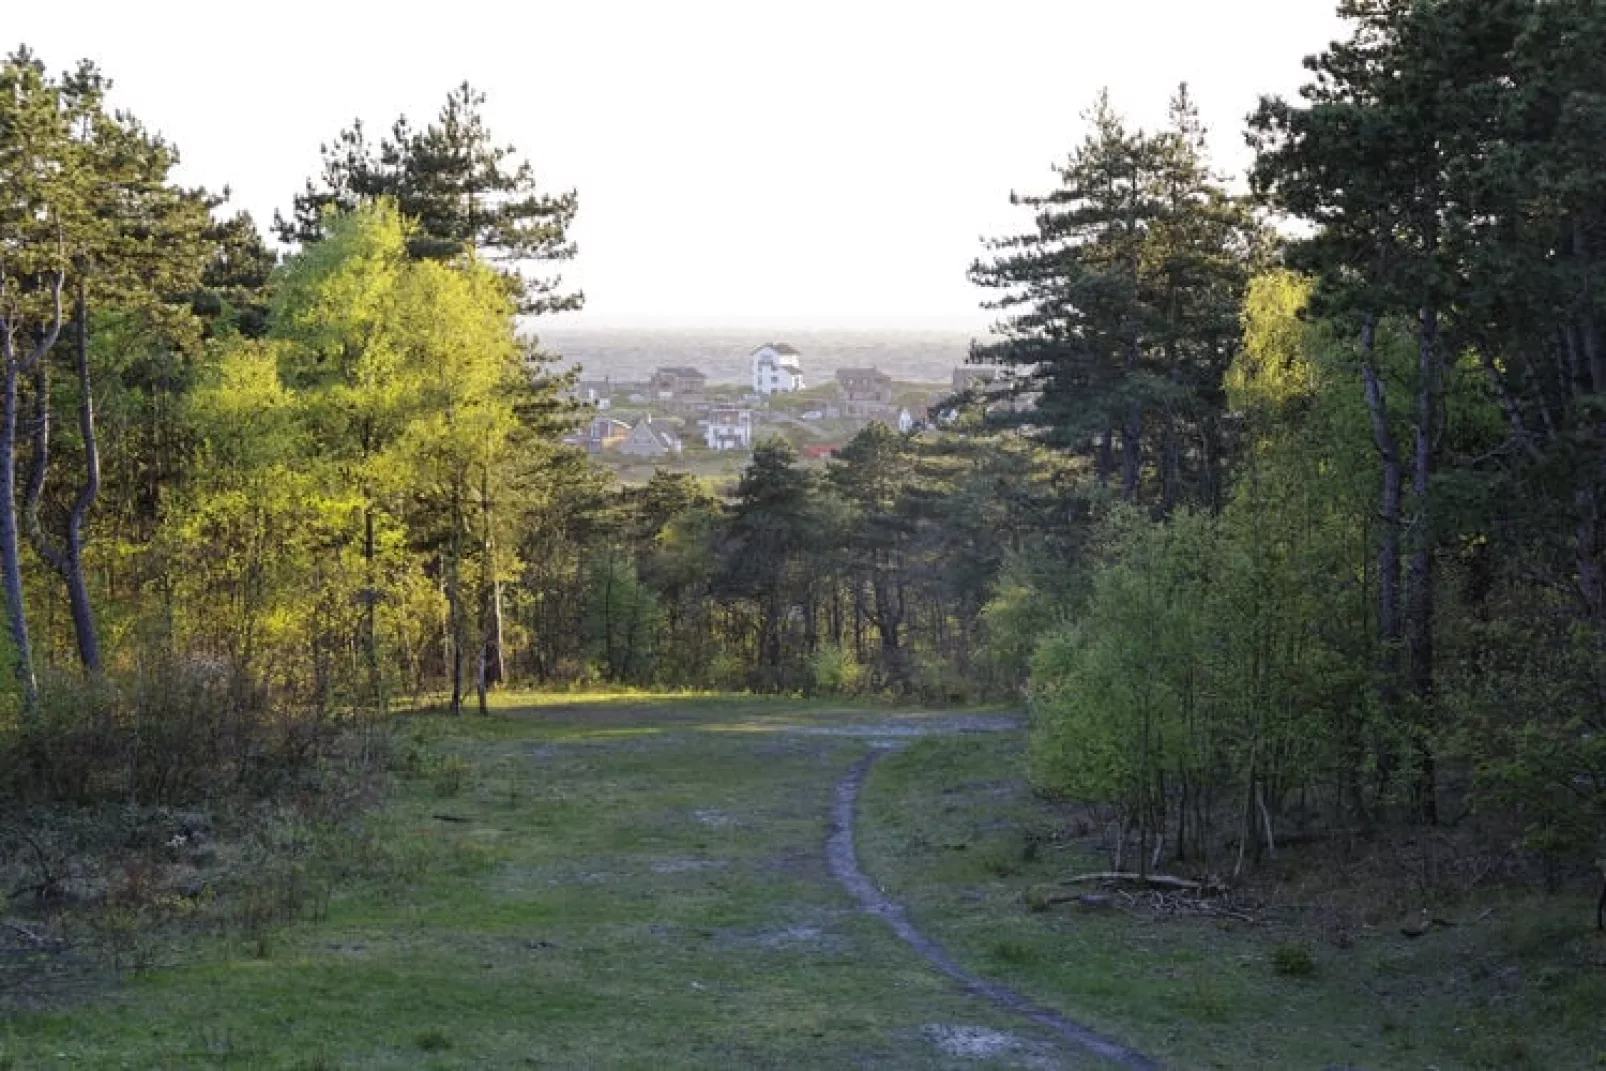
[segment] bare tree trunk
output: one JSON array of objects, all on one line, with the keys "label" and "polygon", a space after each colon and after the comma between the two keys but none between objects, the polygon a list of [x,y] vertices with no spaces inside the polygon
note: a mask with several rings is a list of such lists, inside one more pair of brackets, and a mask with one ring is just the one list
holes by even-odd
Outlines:
[{"label": "bare tree trunk", "polygon": [[20,561],[15,486],[15,447],[17,420],[19,370],[12,355],[7,353],[2,376],[3,407],[0,411],[0,574],[3,578],[3,590],[8,629],[13,647],[14,673],[23,693],[24,709],[31,714],[37,710],[38,694],[24,600]]},{"label": "bare tree trunk", "polygon": [[1431,825],[1437,822],[1435,762],[1430,738],[1435,677],[1434,627],[1435,595],[1433,513],[1430,495],[1437,435],[1437,420],[1442,376],[1436,307],[1424,308],[1420,322],[1415,441],[1412,488],[1414,508],[1410,531],[1412,548],[1407,572],[1406,633],[1411,691],[1418,705],[1418,723],[1414,731],[1419,773],[1414,794],[1421,818]]},{"label": "bare tree trunk", "polygon": [[55,272],[52,282],[53,311],[49,323],[44,325],[34,346],[24,355],[18,353],[16,344],[17,324],[9,318],[0,315],[0,588],[13,647],[14,673],[23,694],[25,716],[32,717],[38,711],[38,691],[26,614],[20,560],[19,528],[17,512],[15,455],[19,399],[19,379],[39,364],[58,339],[63,323],[63,296],[65,269]]},{"label": "bare tree trunk", "polygon": [[1382,483],[1380,518],[1382,525],[1379,547],[1379,631],[1382,648],[1380,655],[1380,689],[1386,709],[1397,705],[1400,645],[1402,637],[1400,602],[1401,551],[1400,538],[1403,474],[1398,444],[1388,419],[1386,390],[1372,361],[1375,342],[1375,324],[1369,319],[1363,330],[1363,385],[1375,443],[1380,456]]},{"label": "bare tree trunk", "polygon": [[[1374,364],[1376,321],[1368,315],[1362,334],[1362,377],[1375,445],[1379,453],[1382,479],[1378,552],[1378,629],[1380,646],[1378,654],[1378,696],[1385,718],[1397,718],[1400,706],[1400,658],[1403,636],[1400,593],[1401,577],[1401,520],[1403,473],[1398,443],[1388,418],[1386,391]],[[1387,740],[1378,744],[1377,767],[1381,789],[1393,775],[1394,757]]]},{"label": "bare tree trunk", "polygon": [[464,695],[463,658],[465,643],[464,613],[462,603],[462,584],[461,580],[463,511],[462,500],[462,479],[460,474],[454,474],[451,495],[451,518],[452,528],[447,569],[447,593],[450,623],[450,664],[451,690],[450,713],[455,716],[461,716]]},{"label": "bare tree trunk", "polygon": [[380,596],[377,579],[375,525],[374,512],[371,502],[364,507],[364,552],[365,572],[363,644],[371,697],[376,706],[382,709],[385,705],[380,667],[378,643],[377,606]]},{"label": "bare tree trunk", "polygon": [[104,669],[83,560],[84,528],[102,485],[88,352],[88,314],[84,285],[80,280],[74,310],[75,363],[80,392],[78,415],[84,453],[84,477],[69,513],[60,546],[52,545],[40,522],[38,513],[50,466],[50,433],[52,413],[48,358],[42,358],[34,367],[33,463],[24,493],[23,528],[32,547],[66,586],[81,665],[90,676],[99,676]]}]

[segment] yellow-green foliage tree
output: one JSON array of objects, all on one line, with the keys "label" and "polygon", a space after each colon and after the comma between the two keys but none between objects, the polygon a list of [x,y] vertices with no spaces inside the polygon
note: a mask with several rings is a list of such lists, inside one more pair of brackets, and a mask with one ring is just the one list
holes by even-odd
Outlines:
[{"label": "yellow-green foliage tree", "polygon": [[226,342],[214,379],[192,401],[192,418],[205,446],[188,494],[165,537],[174,572],[181,646],[225,655],[243,675],[291,689],[322,712],[342,704],[381,703],[409,668],[415,679],[434,639],[443,638],[457,706],[461,700],[463,658],[482,631],[477,609],[510,565],[496,561],[497,504],[511,494],[518,401],[530,382],[513,329],[513,303],[498,275],[468,254],[454,261],[416,261],[406,255],[410,226],[387,201],[330,220],[327,237],[287,262],[278,274],[268,338]]}]

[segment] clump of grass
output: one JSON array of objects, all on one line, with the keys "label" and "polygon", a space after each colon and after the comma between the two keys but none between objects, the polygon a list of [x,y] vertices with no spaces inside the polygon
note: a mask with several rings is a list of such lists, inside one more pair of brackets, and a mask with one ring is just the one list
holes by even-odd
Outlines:
[{"label": "clump of grass", "polygon": [[339,1064],[326,1054],[316,1053],[304,1058],[298,1063],[294,1065],[294,1071],[339,1071]]},{"label": "clump of grass", "polygon": [[1025,965],[1037,962],[1041,957],[1039,950],[1035,945],[1027,941],[1013,938],[1005,938],[994,942],[990,951],[993,959],[1002,963],[1014,965]]},{"label": "clump of grass", "polygon": [[437,1027],[432,1027],[419,1032],[414,1039],[415,1046],[420,1050],[426,1052],[438,1052],[448,1050],[452,1045],[451,1037],[442,1029]]},{"label": "clump of grass", "polygon": [[1285,942],[1277,945],[1272,949],[1271,960],[1274,972],[1285,977],[1309,977],[1315,973],[1316,965],[1314,954],[1309,944],[1304,942]]},{"label": "clump of grass", "polygon": [[461,793],[471,771],[471,764],[461,756],[448,756],[442,760],[435,773],[433,784],[437,795],[443,797],[455,797]]},{"label": "clump of grass", "polygon": [[982,869],[988,874],[997,878],[1009,878],[1021,874],[1022,864],[1019,853],[1000,847],[995,847],[983,853],[980,861]]}]

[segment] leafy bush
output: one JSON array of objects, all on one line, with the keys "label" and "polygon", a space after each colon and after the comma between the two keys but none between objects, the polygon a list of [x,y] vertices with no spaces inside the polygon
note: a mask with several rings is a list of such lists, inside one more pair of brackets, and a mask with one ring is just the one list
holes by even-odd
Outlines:
[{"label": "leafy bush", "polygon": [[91,680],[48,677],[41,681],[39,705],[34,713],[17,718],[11,731],[0,738],[0,784],[22,800],[84,804],[113,800],[152,805],[177,805],[227,794],[267,795],[302,774],[324,756],[339,726],[326,718],[296,715],[271,704],[263,692],[224,661],[199,658],[161,658],[135,672]]},{"label": "leafy bush", "polygon": [[821,645],[812,658],[811,662],[814,690],[822,694],[849,695],[858,693],[863,684],[866,675],[863,665],[858,662],[852,650],[838,645],[827,643]]},{"label": "leafy bush", "polygon": [[1273,969],[1277,974],[1290,977],[1307,977],[1315,973],[1316,965],[1314,955],[1310,946],[1302,942],[1289,942],[1279,944],[1273,948],[1271,960]]}]

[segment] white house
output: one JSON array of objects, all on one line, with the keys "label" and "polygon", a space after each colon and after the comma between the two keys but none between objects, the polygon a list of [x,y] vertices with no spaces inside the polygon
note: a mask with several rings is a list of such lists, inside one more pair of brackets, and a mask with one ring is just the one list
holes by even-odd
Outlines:
[{"label": "white house", "polygon": [[897,424],[899,432],[907,434],[912,430],[915,424],[915,420],[908,408],[902,408],[899,414]]},{"label": "white house", "polygon": [[747,410],[717,408],[710,411],[705,432],[706,445],[711,450],[751,449],[754,414]]},{"label": "white house", "polygon": [[799,352],[787,343],[763,345],[752,353],[753,386],[756,393],[763,396],[779,393],[799,391],[805,388]]}]

